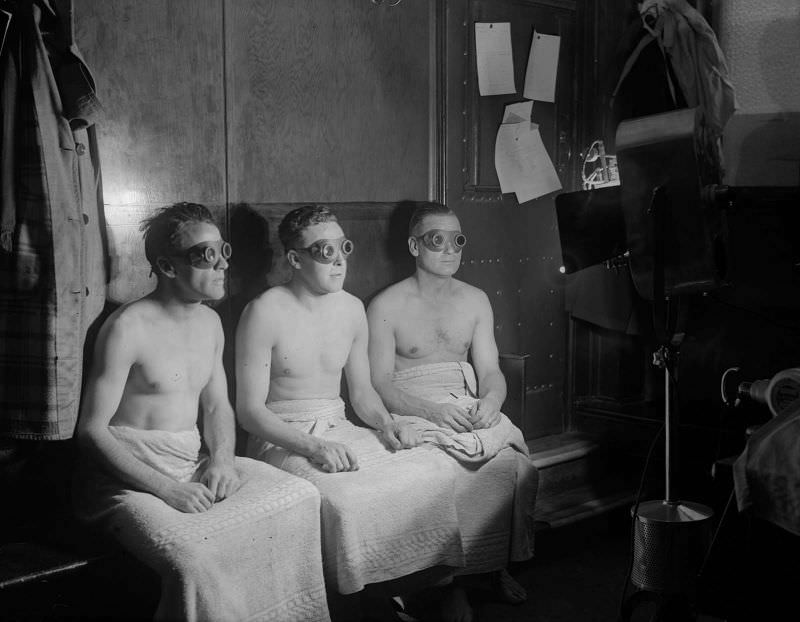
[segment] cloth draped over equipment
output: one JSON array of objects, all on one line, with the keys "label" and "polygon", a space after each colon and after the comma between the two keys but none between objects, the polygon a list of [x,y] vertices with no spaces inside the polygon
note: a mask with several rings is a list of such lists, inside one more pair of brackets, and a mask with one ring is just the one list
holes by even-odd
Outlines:
[{"label": "cloth draped over equipment", "polygon": [[[443,448],[454,460],[458,484],[457,502],[466,556],[466,567],[458,573],[466,574],[496,570],[506,567],[509,561],[525,561],[533,555],[534,512],[538,483],[538,471],[530,460],[522,432],[503,415],[500,423],[494,428],[470,433],[452,434],[444,429],[434,430],[429,422],[419,423],[417,416],[412,419],[435,444]],[[438,403],[461,403],[472,401],[477,393],[477,383],[473,367],[467,362],[448,362],[417,366],[394,373],[393,382],[395,387],[414,396]],[[470,457],[467,450],[472,446],[476,452]]]},{"label": "cloth draped over equipment", "polygon": [[84,343],[105,304],[106,274],[106,236],[101,194],[99,161],[94,125],[101,112],[91,75],[72,40],[68,16],[60,15],[47,0],[12,3],[12,18],[2,57],[0,115],[0,316],[0,436],[38,440],[58,440],[72,437],[77,416],[83,369]]},{"label": "cloth draped over equipment", "polygon": [[356,454],[359,467],[358,471],[327,473],[303,456],[288,451],[252,435],[248,439],[248,455],[267,462],[310,481],[320,492],[322,499],[323,562],[329,587],[345,595],[360,591],[365,585],[395,579],[438,565],[464,567],[464,554],[455,501],[456,489],[452,461],[433,447],[421,447],[392,452],[386,448],[374,430],[355,425],[345,418],[344,402],[339,398],[279,401],[267,403],[269,409],[295,428],[325,440],[344,444]]},{"label": "cloth draped over equipment", "polygon": [[[611,84],[607,88],[611,96],[603,136],[607,152],[615,153],[615,134],[620,121],[685,108],[698,108],[702,111],[701,148],[703,178],[721,180],[723,166],[720,139],[726,123],[734,112],[737,105],[725,58],[713,30],[701,13],[682,0],[646,0],[640,3],[639,13],[621,36]],[[572,274],[567,281],[565,306],[571,316],[610,330],[649,338],[652,331],[649,309],[644,306],[634,287],[628,270],[614,273],[601,265]],[[625,170],[620,170],[621,183],[625,185]]]},{"label": "cloth draped over equipment", "polygon": [[800,407],[796,407],[775,417],[757,429],[750,437],[743,452],[735,461],[733,471],[736,498],[739,511],[749,510],[756,516],[772,523],[796,535],[800,534]]},{"label": "cloth draped over equipment", "polygon": [[[161,595],[155,619],[198,621],[270,620],[276,622],[325,622],[330,620],[322,570],[318,491],[306,481],[257,461],[236,457],[235,467],[243,485],[231,496],[202,513],[183,513],[152,494],[131,490],[95,465],[83,464],[76,475],[74,501],[76,514],[84,521],[101,528],[161,576]],[[198,431],[169,432],[112,426],[108,428],[118,441],[139,460],[182,483],[198,479],[207,458],[199,454],[201,443]]]}]

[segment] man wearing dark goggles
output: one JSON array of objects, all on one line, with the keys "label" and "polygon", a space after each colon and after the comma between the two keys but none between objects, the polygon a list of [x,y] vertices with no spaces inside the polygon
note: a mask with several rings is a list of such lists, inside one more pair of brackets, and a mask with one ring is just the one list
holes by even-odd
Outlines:
[{"label": "man wearing dark goggles", "polygon": [[[234,456],[235,418],[228,396],[226,374],[223,366],[224,334],[219,315],[202,303],[224,297],[224,275],[231,252],[207,208],[199,204],[180,203],[157,212],[144,223],[145,254],[158,280],[153,292],[118,309],[106,320],[97,339],[93,368],[87,378],[76,434],[87,457],[76,480],[76,508],[79,516],[110,535],[122,535],[121,544],[131,552],[147,551],[147,563],[161,575],[163,591],[157,611],[167,619],[244,619],[279,616],[286,612],[279,604],[297,593],[309,619],[328,619],[320,554],[294,550],[283,556],[271,541],[280,537],[319,542],[319,496],[304,483],[268,466]],[[296,563],[310,579],[265,574],[265,558],[279,568]],[[210,540],[197,531],[199,512],[216,531]],[[196,566],[218,554],[229,556],[236,564]],[[292,499],[291,508],[284,503],[288,494]]]},{"label": "man wearing dark goggles", "polygon": [[418,240],[430,251],[435,252],[442,252],[449,248],[453,249],[453,252],[460,252],[466,244],[467,240],[465,235],[459,231],[452,231],[436,229],[431,229],[420,235],[414,237]]},{"label": "man wearing dark goggles", "polygon": [[[506,384],[499,367],[492,309],[488,298],[483,291],[455,278],[466,242],[458,217],[445,206],[426,202],[414,210],[409,227],[408,248],[416,263],[415,273],[378,294],[368,307],[370,364],[374,386],[392,412],[419,420],[424,429],[470,438],[476,430],[481,438],[497,438],[505,458],[484,454],[475,458],[487,461],[486,472],[496,470],[496,478],[520,482],[503,502],[503,507],[514,507],[518,515],[508,518],[507,526],[515,560],[528,559],[532,554],[528,533],[515,527],[525,521],[533,504],[538,478],[528,457],[523,434],[499,411],[506,396]],[[526,598],[525,590],[504,570],[493,575],[501,597],[510,602],[520,602]],[[458,618],[471,618],[465,590],[456,579],[445,596],[446,606]],[[466,449],[450,454],[463,461]],[[507,550],[497,550],[495,555],[509,555]],[[499,506],[489,508],[489,512],[500,512]]]},{"label": "man wearing dark goggles", "polygon": [[232,254],[232,248],[229,242],[221,240],[208,242],[202,242],[182,251],[172,253],[171,256],[184,259],[193,267],[199,269],[206,270],[215,268],[221,259],[229,260]]},{"label": "man wearing dark goggles", "polygon": [[310,245],[304,248],[298,248],[292,249],[298,252],[306,252],[315,261],[322,264],[331,264],[339,257],[345,259],[354,251],[354,245],[352,241],[343,236],[337,239],[323,239],[317,240]]},{"label": "man wearing dark goggles", "polygon": [[[390,415],[371,383],[367,351],[368,327],[362,301],[342,289],[348,257],[353,248],[333,214],[322,206],[297,207],[283,218],[278,230],[292,278],[284,285],[270,288],[247,305],[238,324],[236,342],[237,414],[249,436],[247,456],[266,461],[314,482],[322,494],[323,556],[332,571],[328,578],[330,589],[352,594],[370,583],[398,578],[452,558],[452,536],[458,541],[453,474],[446,455],[414,447],[423,440],[408,422]],[[369,427],[355,425],[345,417],[345,406],[339,395],[344,372],[352,411]],[[402,565],[391,563],[399,547],[412,540],[417,543]],[[355,544],[355,534],[375,534],[368,548]],[[420,538],[420,529],[444,534],[448,537]],[[321,470],[337,476],[319,475]]]}]

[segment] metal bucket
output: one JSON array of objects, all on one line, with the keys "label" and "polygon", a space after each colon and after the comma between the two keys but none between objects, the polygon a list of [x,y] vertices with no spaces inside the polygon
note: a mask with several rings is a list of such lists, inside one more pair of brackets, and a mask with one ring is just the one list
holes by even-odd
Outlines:
[{"label": "metal bucket", "polygon": [[639,504],[634,530],[634,561],[631,576],[632,583],[642,590],[667,594],[694,592],[698,575],[710,542],[712,509],[704,505],[690,502],[670,502],[659,500]]}]

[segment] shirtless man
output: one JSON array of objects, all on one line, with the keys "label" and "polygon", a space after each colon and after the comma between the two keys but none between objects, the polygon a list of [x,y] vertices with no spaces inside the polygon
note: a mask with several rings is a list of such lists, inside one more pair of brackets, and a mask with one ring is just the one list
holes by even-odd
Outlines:
[{"label": "shirtless man", "polygon": [[[409,426],[389,414],[371,384],[367,353],[368,329],[362,301],[343,290],[349,256],[354,247],[331,212],[323,206],[303,206],[285,215],[278,232],[292,276],[287,284],[271,288],[245,306],[237,331],[236,350],[237,417],[249,434],[248,454],[313,481],[322,494],[323,556],[329,586],[344,594],[353,594],[370,585],[402,577],[437,565],[462,566],[463,554],[454,501],[454,471],[447,457],[433,447],[418,447],[420,436]],[[346,377],[350,402],[356,415],[371,428],[357,426],[346,419],[340,393],[342,370]]]},{"label": "shirtless man", "polygon": [[[472,436],[487,439],[502,427],[503,438],[513,439],[518,465],[510,464],[509,478],[527,478],[528,495],[534,495],[538,480],[528,458],[522,433],[499,411],[506,397],[506,383],[499,367],[491,305],[485,292],[453,277],[459,268],[466,239],[456,215],[443,205],[425,202],[414,211],[409,228],[408,249],[416,261],[416,273],[382,291],[371,303],[368,312],[370,335],[369,353],[373,383],[387,406],[392,412],[425,422],[457,437]],[[502,597],[511,602],[520,602],[526,598],[525,590],[503,569],[496,574]],[[464,593],[457,582],[451,596],[451,610],[447,619],[471,619]],[[530,547],[524,534],[515,554],[512,536],[512,559],[519,560],[530,557]],[[490,456],[489,465],[500,458]]]},{"label": "shirtless man", "polygon": [[[267,611],[278,600],[310,590],[315,594],[309,610],[315,619],[328,620],[319,553],[302,560],[311,567],[312,583],[282,585],[277,578],[250,574],[263,567],[263,558],[277,553],[269,542],[271,520],[313,528],[301,537],[319,541],[313,530],[318,521],[319,496],[307,483],[248,459],[234,458],[234,414],[228,399],[226,378],[222,363],[223,331],[219,316],[202,301],[221,299],[225,294],[225,274],[231,252],[205,206],[183,202],[162,210],[144,223],[145,253],[159,281],[153,293],[121,307],[110,316],[99,333],[92,369],[83,397],[76,437],[89,460],[78,478],[79,497],[76,509],[85,520],[98,522],[163,575],[159,617],[237,620]],[[236,518],[247,509],[267,508],[280,498],[270,491],[278,484],[292,489],[298,501],[281,514],[264,509],[262,518]],[[194,523],[191,514],[212,513],[220,525],[190,537]],[[213,547],[237,552],[237,569],[220,563]],[[202,414],[203,437],[209,456],[200,455],[201,439],[197,426],[199,410]],[[241,589],[230,591],[232,579]],[[243,594],[249,586],[257,596]],[[171,543],[169,532],[178,537]]]}]

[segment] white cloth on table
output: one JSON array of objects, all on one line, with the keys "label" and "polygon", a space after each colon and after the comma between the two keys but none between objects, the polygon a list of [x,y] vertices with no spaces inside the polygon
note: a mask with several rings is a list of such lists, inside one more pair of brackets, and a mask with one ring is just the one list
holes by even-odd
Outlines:
[{"label": "white cloth on table", "polygon": [[[133,490],[93,465],[83,465],[76,480],[75,510],[80,519],[104,529],[128,551],[155,570],[161,576],[161,595],[155,618],[160,620],[219,621],[253,620],[290,621],[330,621],[320,555],[319,496],[315,488],[303,480],[256,461],[237,457],[234,464],[243,485],[231,496],[201,513],[182,513],[152,494]],[[142,462],[182,483],[197,479],[206,458],[200,456],[201,440],[197,430],[169,432],[109,425],[109,430],[122,445]]]},{"label": "white cloth on table", "polygon": [[[489,429],[463,433],[456,433],[414,416],[409,418],[435,445],[439,446],[459,463],[457,502],[467,565],[461,573],[488,572],[506,567],[509,561],[523,561],[533,556],[534,508],[538,485],[538,470],[531,462],[522,432],[503,414],[500,423]],[[437,403],[476,404],[477,382],[473,368],[469,363],[456,361],[421,365],[395,372],[392,379],[395,387],[416,397]]]},{"label": "white cloth on table", "polygon": [[368,584],[396,579],[437,565],[463,567],[465,560],[455,501],[456,483],[452,461],[439,451],[429,447],[392,451],[386,448],[375,430],[357,426],[345,418],[344,401],[338,398],[278,401],[267,403],[268,408],[297,429],[323,439],[344,444],[356,453],[359,467],[357,471],[328,473],[305,458],[251,435],[248,444],[248,455],[267,462],[308,480],[319,489],[322,499],[323,559],[328,584],[343,594],[355,593]]}]

